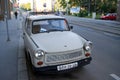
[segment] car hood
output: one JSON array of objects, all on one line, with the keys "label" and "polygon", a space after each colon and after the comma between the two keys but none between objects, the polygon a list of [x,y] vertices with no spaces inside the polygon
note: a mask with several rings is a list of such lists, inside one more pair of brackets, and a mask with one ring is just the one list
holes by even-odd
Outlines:
[{"label": "car hood", "polygon": [[62,52],[72,50],[79,49],[83,47],[83,41],[84,39],[76,34],[70,31],[64,31],[62,32],[53,32],[45,33],[35,34],[31,36],[31,37],[35,43],[38,47],[46,52]]}]

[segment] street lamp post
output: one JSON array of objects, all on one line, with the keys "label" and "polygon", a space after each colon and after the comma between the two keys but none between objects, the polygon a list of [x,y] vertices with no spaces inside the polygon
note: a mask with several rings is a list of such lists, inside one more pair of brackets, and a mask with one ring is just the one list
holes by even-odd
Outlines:
[{"label": "street lamp post", "polygon": [[92,18],[95,19],[96,17],[96,0],[94,0],[94,12],[92,14]]},{"label": "street lamp post", "polygon": [[90,16],[90,11],[91,5],[91,1],[89,0],[88,3],[88,16]]},{"label": "street lamp post", "polygon": [[69,0],[66,0],[67,6],[67,16],[68,14],[68,4]]},{"label": "street lamp post", "polygon": [[5,19],[6,23],[7,35],[7,41],[10,41],[9,33],[8,26],[8,0],[5,0]]}]

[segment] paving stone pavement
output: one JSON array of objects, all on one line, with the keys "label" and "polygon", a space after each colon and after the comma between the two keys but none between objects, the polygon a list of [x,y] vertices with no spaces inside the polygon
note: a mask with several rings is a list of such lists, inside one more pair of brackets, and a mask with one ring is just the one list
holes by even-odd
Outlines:
[{"label": "paving stone pavement", "polygon": [[21,25],[22,23],[21,18],[23,18],[19,16],[18,19],[15,19],[13,15],[12,14],[12,19],[8,20],[8,32],[10,41],[8,41],[7,29],[6,25],[6,21],[0,21],[0,64],[1,62],[0,67],[0,79],[3,80],[28,80],[27,70],[26,66],[26,62],[24,52],[24,45],[22,35],[22,25]]}]

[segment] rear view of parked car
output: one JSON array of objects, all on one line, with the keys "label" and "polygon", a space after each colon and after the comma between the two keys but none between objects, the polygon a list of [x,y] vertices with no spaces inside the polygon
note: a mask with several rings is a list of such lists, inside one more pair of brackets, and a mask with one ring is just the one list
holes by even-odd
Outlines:
[{"label": "rear view of parked car", "polygon": [[101,16],[101,19],[104,20],[116,20],[116,18],[117,14],[115,13],[108,13],[107,15],[103,16]]}]

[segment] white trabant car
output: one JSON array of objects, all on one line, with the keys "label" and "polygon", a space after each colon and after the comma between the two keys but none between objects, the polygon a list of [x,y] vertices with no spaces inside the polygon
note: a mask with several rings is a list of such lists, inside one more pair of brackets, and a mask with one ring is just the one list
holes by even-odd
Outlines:
[{"label": "white trabant car", "polygon": [[71,31],[72,27],[69,26],[66,19],[63,17],[52,15],[33,15],[35,16],[30,16],[26,18],[23,35],[25,48],[27,56],[29,56],[32,66],[33,67],[35,71],[40,71],[38,72],[44,71],[57,72],[68,71],[84,65],[89,64],[92,58],[91,57],[91,42],[87,40],[86,40],[82,37]]}]

